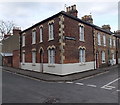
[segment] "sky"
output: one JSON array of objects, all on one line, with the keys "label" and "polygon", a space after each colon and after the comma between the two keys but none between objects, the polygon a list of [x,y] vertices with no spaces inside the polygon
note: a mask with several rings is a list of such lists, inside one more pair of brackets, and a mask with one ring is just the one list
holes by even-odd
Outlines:
[{"label": "sky", "polygon": [[60,0],[59,2],[54,0],[50,1],[46,0],[42,1],[44,0],[37,1],[39,0],[26,0],[26,2],[24,2],[21,0],[21,2],[20,2],[13,0],[9,1],[9,2],[6,0],[2,1],[0,1],[0,20],[7,21],[12,21],[14,22],[16,26],[21,27],[22,30],[26,29],[35,24],[63,10],[66,11],[65,8],[65,3],[66,5],[66,6],[70,6],[74,4],[76,4],[76,5],[78,12],[78,18],[80,18],[85,15],[92,15],[94,24],[100,26],[100,27],[105,24],[109,24],[111,27],[111,31],[115,31],[118,30],[118,0],[103,0],[99,1],[93,0],[87,0],[87,2],[84,1],[86,0],[74,0],[70,1]]}]

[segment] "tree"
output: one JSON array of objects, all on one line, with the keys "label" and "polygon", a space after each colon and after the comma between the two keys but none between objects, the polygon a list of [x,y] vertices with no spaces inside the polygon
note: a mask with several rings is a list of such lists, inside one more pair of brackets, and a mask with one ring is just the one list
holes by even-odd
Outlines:
[{"label": "tree", "polygon": [[11,32],[13,28],[15,25],[12,21],[6,21],[0,20],[0,38],[3,38],[5,34],[11,34]]}]

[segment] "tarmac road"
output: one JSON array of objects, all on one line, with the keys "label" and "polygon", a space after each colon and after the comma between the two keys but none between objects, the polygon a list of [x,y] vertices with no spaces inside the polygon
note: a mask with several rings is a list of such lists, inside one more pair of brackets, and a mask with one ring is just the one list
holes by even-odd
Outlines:
[{"label": "tarmac road", "polygon": [[85,78],[81,80],[77,80],[72,82],[49,82],[43,81],[28,77],[22,75],[16,74],[6,71],[3,70],[2,75],[2,83],[3,81],[2,90],[3,94],[2,95],[2,102],[5,103],[118,103],[118,93],[120,92],[118,84],[120,77],[118,74],[118,70],[120,70],[120,68],[114,68],[114,69],[109,71],[102,74],[91,77]]}]

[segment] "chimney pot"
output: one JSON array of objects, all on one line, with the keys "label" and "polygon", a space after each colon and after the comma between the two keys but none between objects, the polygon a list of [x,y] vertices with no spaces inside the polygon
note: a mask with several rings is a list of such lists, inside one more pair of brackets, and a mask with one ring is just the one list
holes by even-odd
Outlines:
[{"label": "chimney pot", "polygon": [[88,23],[92,23],[93,25],[93,20],[91,15],[86,15],[82,17],[82,20],[88,22]]},{"label": "chimney pot", "polygon": [[67,13],[73,16],[77,17],[78,10],[77,12],[76,7],[76,5],[71,5],[73,6],[66,7]]},{"label": "chimney pot", "polygon": [[102,28],[108,31],[112,30],[111,29],[110,25],[103,25]]}]

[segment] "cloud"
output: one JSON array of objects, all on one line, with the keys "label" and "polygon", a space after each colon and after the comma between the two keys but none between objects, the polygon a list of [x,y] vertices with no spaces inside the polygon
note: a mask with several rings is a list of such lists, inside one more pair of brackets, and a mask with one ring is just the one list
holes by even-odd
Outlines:
[{"label": "cloud", "polygon": [[[105,23],[110,22],[110,24],[112,24],[114,23],[116,25],[118,24],[114,21],[116,21],[115,17],[116,18],[118,14],[117,7],[117,2],[76,2],[65,2],[67,1],[63,2],[10,2],[0,3],[0,20],[9,20],[14,21],[17,25],[22,27],[22,29],[24,29],[36,23],[53,15],[59,12],[66,9],[64,7],[66,3],[68,7],[69,6],[75,4],[77,5],[77,8],[79,12],[79,17],[81,17],[87,14],[88,14],[92,13],[94,20],[94,21],[96,25],[100,25]],[[110,19],[109,17],[110,15]]]}]

